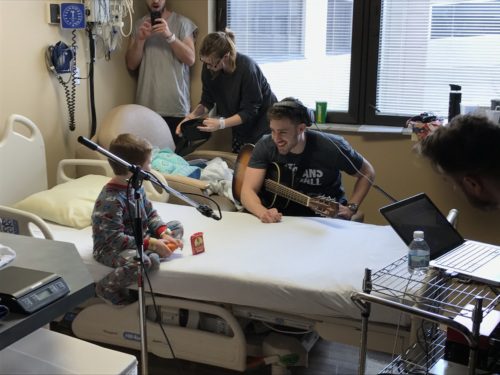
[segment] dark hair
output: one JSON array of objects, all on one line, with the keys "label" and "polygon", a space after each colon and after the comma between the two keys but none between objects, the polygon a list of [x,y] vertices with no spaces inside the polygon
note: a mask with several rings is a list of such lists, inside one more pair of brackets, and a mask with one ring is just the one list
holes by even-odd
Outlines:
[{"label": "dark hair", "polygon": [[314,116],[311,110],[304,106],[302,102],[295,98],[291,97],[287,97],[282,100],[273,104],[269,109],[267,114],[269,121],[275,119],[279,120],[285,118],[290,120],[294,125],[298,125],[302,123],[306,124],[306,126],[310,126],[314,120]]},{"label": "dark hair", "polygon": [[232,72],[234,71],[236,64],[236,54],[237,52],[235,42],[235,37],[234,33],[230,30],[226,28],[226,31],[219,31],[210,33],[206,35],[202,42],[200,49],[200,56],[207,57],[214,55],[218,58],[222,58],[224,55],[229,54],[229,66]]},{"label": "dark hair", "polygon": [[[135,165],[141,165],[145,163],[151,155],[152,149],[152,145],[146,140],[129,133],[119,134],[114,140],[111,141],[109,151],[129,163]],[[128,169],[122,165],[117,163],[112,160],[108,160],[110,165],[116,175],[127,175]]]},{"label": "dark hair", "polygon": [[460,115],[453,118],[449,125],[438,129],[422,141],[419,147],[420,153],[431,160],[434,165],[439,166],[445,173],[452,174],[484,175],[500,181],[500,127],[485,117],[474,115]]}]

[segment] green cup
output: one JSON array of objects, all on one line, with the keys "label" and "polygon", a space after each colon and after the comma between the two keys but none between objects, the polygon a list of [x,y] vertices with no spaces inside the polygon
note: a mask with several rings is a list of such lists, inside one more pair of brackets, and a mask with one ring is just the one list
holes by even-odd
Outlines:
[{"label": "green cup", "polygon": [[316,104],[316,108],[315,115],[316,123],[320,124],[324,124],[326,122],[327,108],[327,102],[321,101],[317,101]]}]

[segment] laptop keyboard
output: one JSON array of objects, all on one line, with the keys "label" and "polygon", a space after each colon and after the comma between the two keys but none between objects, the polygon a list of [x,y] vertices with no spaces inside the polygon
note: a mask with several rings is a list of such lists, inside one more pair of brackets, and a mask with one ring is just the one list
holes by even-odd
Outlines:
[{"label": "laptop keyboard", "polygon": [[444,266],[457,269],[463,271],[472,272],[486,264],[500,255],[500,248],[486,248],[481,244],[468,242],[470,243],[465,243],[456,249],[452,255],[447,256],[438,263]]}]

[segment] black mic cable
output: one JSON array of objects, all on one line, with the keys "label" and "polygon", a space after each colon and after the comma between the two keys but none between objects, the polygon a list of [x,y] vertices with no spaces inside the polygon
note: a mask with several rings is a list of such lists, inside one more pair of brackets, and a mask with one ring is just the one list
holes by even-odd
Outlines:
[{"label": "black mic cable", "polygon": [[328,141],[332,143],[353,168],[359,174],[369,182],[371,186],[382,194],[393,203],[399,201],[393,197],[382,188],[379,185],[375,184],[373,180],[360,171],[352,161],[343,151],[337,144],[337,143],[325,134],[319,127],[315,121],[314,124],[316,128]]}]

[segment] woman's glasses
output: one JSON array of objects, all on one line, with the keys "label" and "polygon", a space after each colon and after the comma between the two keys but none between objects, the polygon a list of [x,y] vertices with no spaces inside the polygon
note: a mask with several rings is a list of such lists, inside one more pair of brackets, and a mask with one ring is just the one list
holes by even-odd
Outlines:
[{"label": "woman's glasses", "polygon": [[217,62],[213,63],[210,63],[205,60],[201,57],[200,56],[200,61],[205,64],[209,68],[216,69],[217,67],[220,63],[223,58],[223,57],[218,59]]}]

